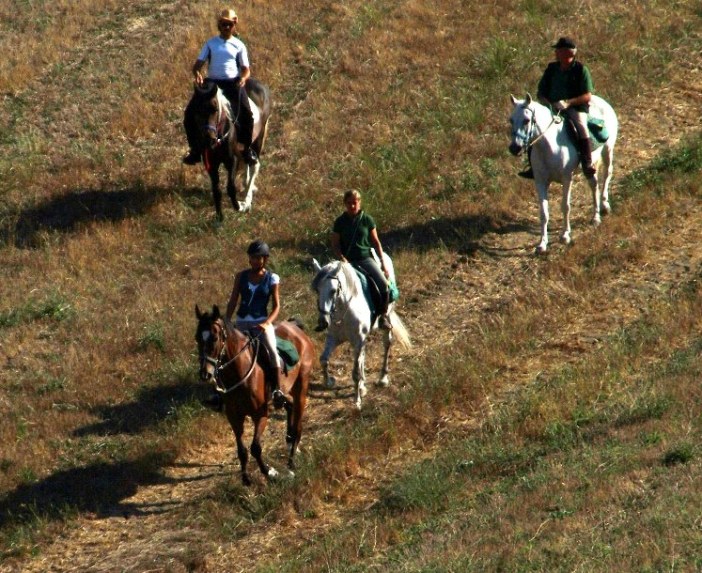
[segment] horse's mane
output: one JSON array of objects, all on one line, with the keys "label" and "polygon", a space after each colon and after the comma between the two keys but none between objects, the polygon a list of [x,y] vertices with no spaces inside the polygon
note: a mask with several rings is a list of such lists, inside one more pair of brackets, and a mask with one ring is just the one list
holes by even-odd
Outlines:
[{"label": "horse's mane", "polygon": [[333,278],[340,274],[343,274],[348,287],[348,291],[349,296],[354,297],[359,294],[359,280],[353,267],[350,263],[344,263],[340,261],[333,261],[321,269],[314,278],[312,282],[312,289],[316,291],[320,283],[328,278]]},{"label": "horse's mane", "polygon": [[231,104],[224,94],[222,90],[218,88],[217,93],[218,112],[220,117],[223,111],[229,121],[233,120],[232,119],[232,113]]}]

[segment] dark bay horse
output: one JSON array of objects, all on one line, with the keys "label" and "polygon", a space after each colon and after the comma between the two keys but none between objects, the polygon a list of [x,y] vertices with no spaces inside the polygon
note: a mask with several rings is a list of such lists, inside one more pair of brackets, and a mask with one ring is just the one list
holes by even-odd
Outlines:
[{"label": "dark bay horse", "polygon": [[[200,376],[203,381],[217,382],[223,400],[225,413],[235,436],[243,483],[250,486],[251,481],[247,471],[248,453],[243,441],[244,423],[247,416],[253,421],[254,433],[250,451],[257,462],[261,472],[269,479],[277,476],[276,470],[265,463],[262,456],[261,439],[268,422],[269,408],[264,371],[257,361],[259,343],[257,337],[251,337],[235,329],[227,329],[218,307],[214,305],[211,313],[203,312],[196,306],[196,315],[198,322],[196,333],[200,362]],[[293,405],[286,405],[287,421],[288,467],[292,473],[294,466],[294,456],[300,440],[302,429],[302,420],[306,405],[308,388],[314,357],[314,347],[312,341],[299,326],[289,320],[276,325],[276,335],[289,341],[295,346],[300,358],[297,364],[281,377],[281,389],[293,398]]]},{"label": "dark bay horse", "polygon": [[[215,83],[206,81],[202,87],[196,87],[193,99],[195,120],[200,127],[204,151],[203,156],[204,166],[210,177],[214,203],[218,221],[223,220],[222,206],[222,196],[219,186],[219,166],[224,165],[227,172],[227,192],[235,210],[245,212],[251,209],[253,194],[256,190],[255,181],[260,169],[260,162],[248,166],[242,156],[242,146],[237,141],[236,124],[230,103]],[[246,83],[246,91],[250,99],[254,122],[252,141],[252,149],[260,156],[266,140],[268,121],[272,111],[270,92],[267,86],[255,79],[251,78]],[[238,202],[236,194],[243,190],[244,200]]]}]

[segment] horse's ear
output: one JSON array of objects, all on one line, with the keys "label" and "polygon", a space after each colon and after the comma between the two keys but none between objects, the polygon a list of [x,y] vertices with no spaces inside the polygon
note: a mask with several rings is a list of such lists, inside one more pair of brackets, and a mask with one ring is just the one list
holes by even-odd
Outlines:
[{"label": "horse's ear", "polygon": [[200,310],[198,305],[196,304],[195,308],[196,318],[199,320],[202,316],[202,314]]},{"label": "horse's ear", "polygon": [[220,311],[218,305],[214,304],[212,310],[212,316],[213,320],[217,320],[221,315],[220,316]]},{"label": "horse's ear", "polygon": [[532,101],[532,97],[530,93],[528,92],[527,92],[525,100],[525,105],[530,105]]},{"label": "horse's ear", "polygon": [[510,100],[513,106],[517,104],[517,101],[515,97],[511,94],[510,95]]},{"label": "horse's ear", "polygon": [[318,261],[317,262],[316,258],[313,258],[313,268],[316,274],[317,273],[322,269],[322,268]]}]

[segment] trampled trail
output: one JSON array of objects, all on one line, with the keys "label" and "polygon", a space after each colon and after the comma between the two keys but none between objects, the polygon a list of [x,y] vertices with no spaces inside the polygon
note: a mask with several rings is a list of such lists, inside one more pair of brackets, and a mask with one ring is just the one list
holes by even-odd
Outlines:
[{"label": "trampled trail", "polygon": [[[356,515],[378,499],[380,470],[387,480],[395,470],[428,453],[409,450],[392,451],[384,459],[370,460],[344,483],[346,504],[326,504],[314,519],[303,520],[294,514],[276,523],[250,527],[246,537],[222,546],[214,546],[197,531],[184,529],[177,522],[178,514],[197,501],[216,494],[221,485],[239,478],[234,443],[225,419],[221,419],[221,431],[208,443],[187,452],[172,466],[163,468],[163,478],[159,483],[139,487],[133,496],[122,501],[108,517],[81,515],[65,533],[43,549],[39,556],[1,568],[5,571],[47,572],[84,571],[99,572],[194,571],[227,572],[250,570],[260,559],[275,557],[282,546],[314,539],[315,534]],[[524,202],[525,215],[533,220],[533,230],[485,235],[475,256],[444,269],[452,276],[430,297],[417,294],[415,304],[404,303],[400,310],[419,352],[431,352],[434,345],[445,344],[449,327],[461,336],[478,335],[481,319],[526,287],[540,263],[532,254],[537,238],[537,209],[533,200]],[[701,208],[694,200],[678,206],[678,220],[666,223],[675,229],[659,242],[660,253],[656,261],[617,277],[616,284],[603,285],[609,305],[597,314],[584,314],[576,324],[570,324],[563,340],[542,349],[538,356],[528,356],[513,372],[512,386],[540,371],[556,368],[591,351],[600,333],[607,333],[636,317],[652,290],[667,288],[698,274],[702,265],[702,243]],[[673,145],[687,132],[699,129],[699,111],[702,100],[702,80],[699,69],[689,71],[684,82],[675,82],[664,90],[644,95],[618,111],[622,129],[615,157],[614,197],[617,192],[617,181],[633,170],[646,164],[659,150]],[[351,399],[350,364],[342,350],[335,355],[340,388],[332,393],[315,386],[309,403],[301,454],[301,464],[307,448],[313,448],[316,438],[333,430],[336,418],[355,415]],[[393,385],[383,390],[371,384],[377,367],[377,352],[372,348],[368,366],[371,383],[366,401],[391,400],[400,387],[411,382],[404,377],[401,356],[396,353],[392,363]],[[573,224],[575,240],[586,241],[593,231],[589,225],[590,198],[581,179],[574,189]],[[283,468],[283,419],[273,417],[266,438],[266,453],[275,467]],[[481,420],[457,416],[444,420],[447,430],[480,426]],[[256,469],[251,495],[256,497],[264,486]],[[556,234],[560,223],[560,211],[552,206],[552,233]],[[553,240],[551,257],[562,257],[565,249]],[[552,188],[552,203],[557,207],[556,189]],[[487,400],[499,400],[499,390]]]}]

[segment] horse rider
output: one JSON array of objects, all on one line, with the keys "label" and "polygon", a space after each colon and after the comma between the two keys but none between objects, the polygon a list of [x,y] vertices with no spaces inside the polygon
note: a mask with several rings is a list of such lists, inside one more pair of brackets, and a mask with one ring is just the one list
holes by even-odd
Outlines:
[{"label": "horse rider", "polygon": [[[256,152],[251,148],[254,124],[254,120],[245,86],[246,81],[251,76],[247,48],[235,32],[235,27],[238,22],[238,17],[233,9],[226,9],[221,11],[217,19],[219,34],[206,41],[192,68],[196,87],[202,87],[206,81],[213,82],[220,88],[231,104],[233,113],[238,125],[237,135],[244,148],[242,155],[245,162],[251,166],[257,162]],[[188,165],[195,165],[201,161],[202,152],[199,129],[195,119],[195,105],[193,96],[187,106],[184,115],[184,126],[190,150],[182,161]],[[207,78],[203,77],[202,70],[207,63]]]},{"label": "horse rider", "polygon": [[[575,143],[581,160],[583,174],[588,178],[594,177],[596,170],[592,163],[592,151],[587,124],[589,104],[593,90],[593,82],[588,67],[576,60],[577,48],[574,40],[568,37],[560,37],[554,46],[556,61],[548,64],[538,85],[537,98],[545,105],[550,106],[555,113],[559,112],[567,117],[575,127],[577,140]],[[527,169],[519,173],[522,178],[534,179],[533,171],[530,164]]]},{"label": "horse rider", "polygon": [[[376,224],[373,218],[361,209],[361,194],[356,190],[349,190],[344,195],[343,200],[345,207],[345,212],[336,219],[333,226],[331,238],[332,251],[337,258],[343,262],[350,262],[354,267],[359,268],[374,282],[379,292],[380,303],[378,324],[380,328],[388,330],[392,327],[387,315],[389,303],[389,272],[383,263],[383,251],[377,232]],[[371,245],[376,251],[380,264],[374,259],[371,253]]]},{"label": "horse rider", "polygon": [[[278,316],[280,307],[279,287],[280,277],[266,268],[270,252],[269,246],[261,240],[256,240],[249,245],[247,251],[250,268],[242,270],[235,275],[234,283],[227,306],[224,323],[231,329],[231,318],[236,308],[236,329],[259,338],[267,354],[268,378],[271,384],[273,404],[276,409],[282,408],[286,402],[291,402],[291,398],[281,392],[281,365],[276,345],[276,337],[273,324]],[[270,313],[267,307],[272,300]]]}]

